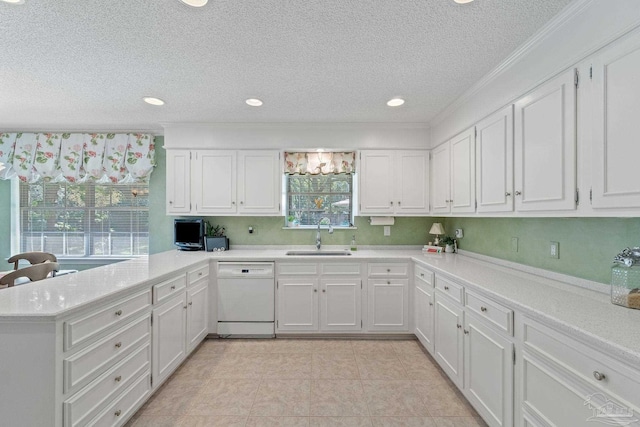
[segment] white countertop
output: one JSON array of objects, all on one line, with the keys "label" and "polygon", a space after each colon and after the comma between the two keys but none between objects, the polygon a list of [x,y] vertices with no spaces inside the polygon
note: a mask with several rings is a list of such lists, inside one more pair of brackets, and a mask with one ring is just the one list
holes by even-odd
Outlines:
[{"label": "white countertop", "polygon": [[210,260],[233,261],[309,261],[318,262],[325,260],[414,260],[442,274],[454,276],[469,288],[481,291],[493,297],[497,301],[520,311],[533,319],[547,324],[628,363],[640,365],[640,311],[612,305],[608,295],[458,254],[424,254],[419,250],[376,249],[358,250],[350,256],[294,257],[284,255],[287,249],[241,249],[224,252],[191,252],[171,251],[28,284],[0,290],[0,321],[42,321],[56,319],[98,303],[123,291],[141,287],[146,283],[161,280],[175,273],[187,270],[200,262]]}]

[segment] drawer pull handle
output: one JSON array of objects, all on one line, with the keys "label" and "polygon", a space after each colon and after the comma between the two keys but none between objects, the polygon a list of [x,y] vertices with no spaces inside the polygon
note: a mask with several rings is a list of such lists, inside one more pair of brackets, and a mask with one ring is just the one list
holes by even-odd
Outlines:
[{"label": "drawer pull handle", "polygon": [[464,334],[467,335],[469,334],[469,331],[468,330],[464,330]]},{"label": "drawer pull handle", "polygon": [[175,290],[176,288],[176,286],[174,285],[173,286],[172,285],[170,289],[172,290]]},{"label": "drawer pull handle", "polygon": [[458,329],[461,329],[462,327],[462,325],[458,324],[456,325]]},{"label": "drawer pull handle", "polygon": [[423,277],[424,277],[424,273],[420,273],[420,276]]},{"label": "drawer pull handle", "polygon": [[444,290],[448,291],[449,289],[449,287],[448,286],[444,286]]},{"label": "drawer pull handle", "polygon": [[116,317],[117,316],[121,316],[122,314],[122,310],[119,310],[115,312]]},{"label": "drawer pull handle", "polygon": [[486,312],[487,311],[487,307],[481,306],[481,310],[482,312]]},{"label": "drawer pull handle", "polygon": [[115,411],[114,415],[117,417],[119,417],[121,415],[122,411],[120,409],[116,411]]},{"label": "drawer pull handle", "polygon": [[597,371],[594,371],[593,374],[594,378],[598,381],[602,381],[606,378],[605,374],[603,374]]},{"label": "drawer pull handle", "polygon": [[122,344],[121,342],[117,342],[116,344],[115,342],[115,347],[117,348],[121,348]]},{"label": "drawer pull handle", "polygon": [[116,377],[113,379],[117,382],[120,382],[122,378],[120,375]]}]

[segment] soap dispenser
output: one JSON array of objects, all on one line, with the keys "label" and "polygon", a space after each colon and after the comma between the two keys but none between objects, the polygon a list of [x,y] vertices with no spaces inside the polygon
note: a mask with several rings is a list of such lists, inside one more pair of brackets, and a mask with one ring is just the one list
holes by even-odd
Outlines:
[{"label": "soap dispenser", "polygon": [[353,251],[357,251],[357,247],[355,238],[355,234],[354,236],[353,234],[350,246],[350,250]]}]

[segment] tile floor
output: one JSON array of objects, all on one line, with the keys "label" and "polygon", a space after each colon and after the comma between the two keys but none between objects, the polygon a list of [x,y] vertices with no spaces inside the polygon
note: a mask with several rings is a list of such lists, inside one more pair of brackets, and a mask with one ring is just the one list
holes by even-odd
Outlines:
[{"label": "tile floor", "polygon": [[231,340],[207,339],[138,412],[126,427],[203,426],[369,426],[475,427],[486,425],[419,343],[413,340],[313,340],[291,339],[257,340]]}]

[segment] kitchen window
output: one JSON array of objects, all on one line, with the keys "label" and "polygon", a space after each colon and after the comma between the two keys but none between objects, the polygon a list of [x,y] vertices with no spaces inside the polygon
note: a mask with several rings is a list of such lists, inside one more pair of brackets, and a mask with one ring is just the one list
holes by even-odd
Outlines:
[{"label": "kitchen window", "polygon": [[149,254],[149,184],[102,184],[90,182],[81,184],[46,182],[42,181],[34,184],[19,182],[19,247],[21,252],[40,251],[50,252],[61,257],[84,258],[127,258]]},{"label": "kitchen window", "polygon": [[289,226],[316,226],[323,219],[328,219],[333,226],[342,227],[353,226],[353,174],[333,174],[331,175],[286,175],[286,184],[287,214]]}]

